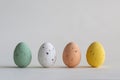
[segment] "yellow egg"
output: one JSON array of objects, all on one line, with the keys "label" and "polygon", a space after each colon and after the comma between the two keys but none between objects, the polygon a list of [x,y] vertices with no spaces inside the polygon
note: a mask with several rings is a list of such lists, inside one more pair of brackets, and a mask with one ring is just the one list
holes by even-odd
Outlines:
[{"label": "yellow egg", "polygon": [[105,52],[103,47],[101,43],[99,42],[93,42],[88,48],[86,55],[87,60],[88,64],[92,66],[93,67],[97,67],[101,66],[104,62],[105,58]]}]

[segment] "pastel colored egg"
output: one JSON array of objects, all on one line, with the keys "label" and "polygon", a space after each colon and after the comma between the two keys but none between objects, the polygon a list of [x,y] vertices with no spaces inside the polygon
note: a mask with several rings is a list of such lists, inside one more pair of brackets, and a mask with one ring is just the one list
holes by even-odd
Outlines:
[{"label": "pastel colored egg", "polygon": [[70,68],[76,67],[80,62],[81,58],[81,53],[79,47],[76,43],[72,42],[68,43],[64,49],[63,54],[63,61],[66,66]]},{"label": "pastel colored egg", "polygon": [[42,44],[39,50],[38,55],[38,60],[39,62],[42,66],[47,68],[48,67],[53,67],[54,63],[55,64],[57,56],[56,55],[55,47],[50,43],[48,42],[46,42]]},{"label": "pastel colored egg", "polygon": [[25,68],[26,67],[30,64],[32,57],[30,48],[28,47],[26,43],[22,42],[20,42],[16,47],[14,51],[14,61],[17,66],[21,68]]},{"label": "pastel colored egg", "polygon": [[93,67],[97,67],[101,66],[104,62],[105,58],[105,52],[103,47],[101,43],[99,42],[94,42],[88,47],[87,51],[86,56],[88,64],[92,66]]}]

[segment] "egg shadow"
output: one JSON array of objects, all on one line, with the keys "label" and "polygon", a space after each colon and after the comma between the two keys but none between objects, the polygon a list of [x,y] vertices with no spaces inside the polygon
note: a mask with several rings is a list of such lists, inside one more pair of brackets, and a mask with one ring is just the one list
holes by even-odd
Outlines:
[{"label": "egg shadow", "polygon": [[26,68],[40,68],[38,69],[43,68],[45,67],[40,66],[30,66]]},{"label": "egg shadow", "polygon": [[92,68],[94,67],[88,66],[79,66],[76,68]]},{"label": "egg shadow", "polygon": [[69,69],[80,68],[92,68],[94,67],[88,66],[79,66],[71,68],[70,68],[66,66],[57,66],[52,68],[65,68]]},{"label": "egg shadow", "polygon": [[[41,69],[48,69],[53,68],[54,69],[55,68],[60,69],[58,68],[63,69],[61,68],[67,69],[71,69],[78,68],[76,69],[81,68],[85,69],[89,68],[93,68],[95,67],[87,66],[79,66],[71,68],[70,68],[66,66],[57,66],[46,68],[47,67],[37,66],[27,66],[29,67],[25,67],[25,69],[28,68],[31,69],[29,68],[34,69],[32,68]],[[21,68],[17,66],[0,66],[0,69],[4,69],[7,68],[5,69],[10,68],[17,68],[24,69],[24,68]]]},{"label": "egg shadow", "polygon": [[[7,68],[5,69],[10,68],[15,68],[24,69],[24,66],[23,68],[21,68],[17,66],[0,66],[0,69],[4,69]],[[25,67],[26,68],[44,68],[40,66],[27,66],[29,67]]]}]

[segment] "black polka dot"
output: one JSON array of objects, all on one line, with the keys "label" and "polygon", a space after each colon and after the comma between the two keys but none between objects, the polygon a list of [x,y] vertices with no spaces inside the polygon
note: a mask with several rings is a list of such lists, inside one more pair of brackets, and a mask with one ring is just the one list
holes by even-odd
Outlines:
[{"label": "black polka dot", "polygon": [[54,48],[53,49],[54,51]]},{"label": "black polka dot", "polygon": [[77,53],[77,50],[75,50],[75,53]]},{"label": "black polka dot", "polygon": [[94,53],[92,52],[93,57],[94,55]]},{"label": "black polka dot", "polygon": [[91,53],[94,51],[90,50]]},{"label": "black polka dot", "polygon": [[47,55],[50,53],[46,52]]},{"label": "black polka dot", "polygon": [[44,47],[45,46],[41,47],[44,48]]},{"label": "black polka dot", "polygon": [[54,61],[54,59],[51,60]]}]

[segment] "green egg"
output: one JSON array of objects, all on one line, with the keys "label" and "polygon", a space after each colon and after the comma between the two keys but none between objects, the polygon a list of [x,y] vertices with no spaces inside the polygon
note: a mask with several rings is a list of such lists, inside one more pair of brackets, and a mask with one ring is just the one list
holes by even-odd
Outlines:
[{"label": "green egg", "polygon": [[28,47],[26,43],[22,42],[20,42],[16,47],[14,51],[14,61],[17,66],[21,68],[25,68],[26,67],[30,64],[32,57],[31,51],[29,47]]}]

